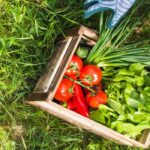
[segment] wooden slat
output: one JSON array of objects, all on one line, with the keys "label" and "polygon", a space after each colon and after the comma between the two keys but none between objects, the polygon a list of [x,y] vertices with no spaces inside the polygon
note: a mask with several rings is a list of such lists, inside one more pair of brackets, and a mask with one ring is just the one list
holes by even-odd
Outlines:
[{"label": "wooden slat", "polygon": [[49,93],[33,93],[30,95],[29,96],[27,100],[28,101],[34,101],[32,100],[39,101],[46,100],[48,96]]},{"label": "wooden slat", "polygon": [[65,34],[67,36],[72,36],[83,35],[84,29],[83,31],[83,26],[79,26],[79,27],[72,28],[66,31]]},{"label": "wooden slat", "polygon": [[89,30],[88,28],[84,27],[83,26],[84,30],[83,35],[87,37],[92,40],[97,41],[98,41],[99,37],[96,31],[95,33],[93,30]]},{"label": "wooden slat", "polygon": [[103,137],[121,144],[132,146],[140,147],[142,148],[146,148],[144,144],[141,144],[141,143],[129,138],[129,137],[123,135],[103,125],[92,120],[82,116],[59,105],[51,101],[52,102],[36,101],[29,101],[26,103],[33,105],[37,107],[39,107],[44,110],[48,112],[48,113],[53,115],[66,121],[79,127],[87,130],[95,134]]},{"label": "wooden slat", "polygon": [[150,130],[148,130],[147,133],[147,138],[145,144],[145,148],[149,148],[150,146]]},{"label": "wooden slat", "polygon": [[93,30],[89,29],[88,28],[84,26],[79,26],[81,27],[76,27],[71,29],[67,31],[66,32],[66,36],[73,36],[80,35],[85,36],[94,41],[97,41],[99,37],[97,32]]},{"label": "wooden slat", "polygon": [[139,140],[140,143],[144,144],[147,149],[150,145],[150,129],[148,129],[144,131],[141,136]]},{"label": "wooden slat", "polygon": [[54,51],[48,65],[48,69],[47,70],[39,80],[33,92],[36,93],[47,92],[51,83],[53,80],[57,71],[64,56],[69,45],[70,45],[72,38],[73,37],[68,37],[68,38],[61,42],[59,48]]},{"label": "wooden slat", "polygon": [[82,38],[83,39],[85,40],[86,44],[86,45],[90,46],[94,46],[96,43],[96,41],[92,40],[91,40],[87,37],[83,35]]},{"label": "wooden slat", "polygon": [[77,46],[78,46],[81,39],[81,35],[79,36],[75,36],[73,37],[71,42],[60,64],[60,66],[59,66],[54,78],[50,86],[48,92],[49,90],[49,95],[47,99],[47,101],[51,101],[52,100],[57,89],[65,73],[66,68],[67,70],[67,65],[68,67],[70,60],[71,62],[72,57],[75,52],[76,48],[77,50]]}]

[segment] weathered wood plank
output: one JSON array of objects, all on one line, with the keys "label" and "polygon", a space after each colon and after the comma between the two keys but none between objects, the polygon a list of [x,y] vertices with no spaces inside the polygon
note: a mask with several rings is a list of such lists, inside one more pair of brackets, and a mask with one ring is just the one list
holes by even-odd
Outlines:
[{"label": "weathered wood plank", "polygon": [[147,136],[145,144],[146,149],[147,148],[149,148],[150,144],[150,130],[147,131]]},{"label": "weathered wood plank", "polygon": [[28,101],[33,101],[34,100],[39,101],[46,100],[48,96],[49,93],[47,92],[45,93],[33,93],[30,95],[29,96],[27,100]]},{"label": "weathered wood plank", "polygon": [[79,27],[73,28],[67,31],[66,32],[66,36],[73,36],[80,35],[85,36],[94,41],[97,41],[99,37],[97,32],[93,30],[86,28],[88,27],[81,26]]},{"label": "weathered wood plank", "polygon": [[47,92],[51,83],[53,80],[58,69],[63,58],[66,53],[66,51],[71,42],[72,38],[73,37],[68,37],[68,38],[64,40],[60,43],[60,47],[54,51],[48,65],[46,72],[42,75],[37,84],[33,92],[36,93]]},{"label": "weathered wood plank", "polygon": [[144,144],[147,149],[150,145],[150,130],[148,129],[146,130],[144,130],[139,140],[140,143]]},{"label": "weathered wood plank", "polygon": [[39,107],[44,110],[48,112],[48,113],[53,115],[66,121],[79,127],[87,130],[90,132],[116,142],[122,144],[126,145],[139,147],[146,148],[145,145],[132,139],[117,132],[105,126],[100,124],[101,123],[96,123],[96,122],[92,120],[82,116],[81,115],[63,107],[51,101],[52,102],[36,101],[30,101],[26,103],[33,105],[37,107]]},{"label": "weathered wood plank", "polygon": [[82,39],[84,39],[87,45],[89,46],[93,46],[97,43],[95,42],[97,41],[91,40],[87,37],[86,36],[82,36]]},{"label": "weathered wood plank", "polygon": [[66,52],[60,64],[53,80],[50,86],[48,92],[49,90],[49,95],[47,99],[47,101],[51,101],[52,100],[57,89],[64,75],[68,65],[69,65],[70,60],[71,62],[72,57],[75,52],[76,48],[77,50],[77,46],[78,46],[81,39],[81,36],[74,36],[72,39],[72,40],[67,50],[66,51]]},{"label": "weathered wood plank", "polygon": [[84,27],[83,26],[84,30],[83,35],[87,37],[92,40],[96,41],[100,38],[99,37],[96,31],[90,30],[88,28]]}]

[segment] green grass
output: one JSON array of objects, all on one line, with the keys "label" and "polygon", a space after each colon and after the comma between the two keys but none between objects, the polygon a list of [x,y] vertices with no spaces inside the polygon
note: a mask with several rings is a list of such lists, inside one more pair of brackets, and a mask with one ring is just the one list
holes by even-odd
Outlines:
[{"label": "green grass", "polygon": [[[83,8],[82,7],[83,1],[72,0],[71,2],[65,1],[67,2],[52,0],[51,1],[45,0],[42,1],[38,0],[0,0],[0,150],[24,150],[22,149],[35,150],[85,150],[127,150],[132,149],[136,150],[138,148],[130,148],[125,146],[121,146],[75,127],[63,121],[40,110],[27,105],[24,102],[28,95],[33,89],[41,73],[43,72],[46,65],[54,48],[54,44],[58,35],[63,34],[66,29],[81,24],[97,29],[98,29],[98,23],[92,23],[93,21],[97,22],[98,15],[95,16],[87,21],[82,19]],[[135,40],[146,39],[149,37],[150,30],[149,25],[150,14],[147,14],[139,25],[144,30],[140,33],[133,36],[137,39]],[[150,3],[145,0],[145,7]]]}]

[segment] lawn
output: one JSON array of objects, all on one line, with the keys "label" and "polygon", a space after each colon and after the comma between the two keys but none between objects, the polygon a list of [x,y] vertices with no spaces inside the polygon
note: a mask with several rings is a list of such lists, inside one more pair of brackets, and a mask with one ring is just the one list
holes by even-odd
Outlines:
[{"label": "lawn", "polygon": [[[99,24],[99,14],[87,20],[83,20],[83,0],[65,0],[67,1],[59,0],[10,0],[0,0],[0,150],[76,150],[131,150],[129,149],[138,150],[138,148],[132,148],[118,145],[110,141],[97,136],[69,124],[36,108],[26,105],[24,102],[28,95],[34,88],[38,79],[43,71],[54,49],[55,42],[58,35],[64,35],[66,29],[82,24],[93,29],[98,30]],[[137,16],[143,14],[144,14],[141,20],[139,21],[135,31],[130,37],[130,41],[142,41],[150,38],[150,11],[146,11],[150,4],[149,0],[145,0],[136,13]]]}]

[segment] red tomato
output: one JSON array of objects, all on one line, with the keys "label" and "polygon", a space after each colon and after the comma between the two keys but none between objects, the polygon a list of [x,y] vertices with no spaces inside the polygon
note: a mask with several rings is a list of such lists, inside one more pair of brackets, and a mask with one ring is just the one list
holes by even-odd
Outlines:
[{"label": "red tomato", "polygon": [[81,68],[82,70],[83,64],[82,59],[79,57],[75,55],[72,57],[72,59],[67,69],[65,74],[69,76],[79,75],[80,73]]},{"label": "red tomato", "polygon": [[107,102],[107,96],[105,92],[101,91],[100,91],[96,94],[90,93],[92,92],[87,93],[86,98],[87,101],[90,107],[95,108],[99,108],[97,107],[101,104],[106,104]]},{"label": "red tomato", "polygon": [[77,76],[69,76],[71,79],[76,80],[77,80]]},{"label": "red tomato", "polygon": [[73,95],[73,93],[74,83],[68,79],[64,78],[64,80],[63,78],[58,88],[54,97],[56,99],[59,101],[63,101],[61,102],[68,101]]},{"label": "red tomato", "polygon": [[80,73],[80,79],[83,84],[93,86],[91,85],[96,85],[97,84],[101,81],[102,77],[102,72],[99,67],[98,67],[94,65],[87,65],[83,67]]}]

